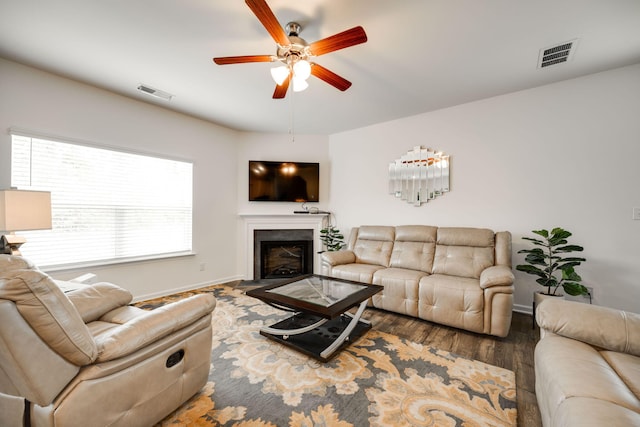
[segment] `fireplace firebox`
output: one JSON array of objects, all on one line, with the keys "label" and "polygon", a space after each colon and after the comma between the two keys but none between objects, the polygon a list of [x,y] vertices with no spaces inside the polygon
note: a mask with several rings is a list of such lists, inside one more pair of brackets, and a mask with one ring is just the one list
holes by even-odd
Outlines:
[{"label": "fireplace firebox", "polygon": [[306,254],[310,241],[262,241],[260,251],[262,260],[261,265],[261,278],[265,279],[294,277],[309,273],[307,266],[308,260]]},{"label": "fireplace firebox", "polygon": [[254,279],[273,279],[288,278],[313,273],[313,229],[283,229],[279,230],[254,230]]}]

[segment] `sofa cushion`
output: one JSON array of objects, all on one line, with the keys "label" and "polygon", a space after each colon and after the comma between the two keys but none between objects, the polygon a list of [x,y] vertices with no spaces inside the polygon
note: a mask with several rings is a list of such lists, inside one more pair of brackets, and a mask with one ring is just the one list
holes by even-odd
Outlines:
[{"label": "sofa cushion", "polygon": [[640,357],[629,354],[610,351],[601,351],[600,354],[606,361],[616,372],[638,399],[640,399]]},{"label": "sofa cushion", "polygon": [[398,268],[417,270],[429,273],[432,271],[437,229],[436,227],[415,225],[413,226],[400,226],[396,227],[396,231],[395,240],[391,256],[390,266]]},{"label": "sofa cushion", "polygon": [[118,307],[124,306],[130,303],[132,299],[132,295],[129,291],[110,283],[103,282],[93,285],[83,286],[66,294],[69,299],[77,309],[85,323],[88,323],[96,320],[106,313]]},{"label": "sofa cushion", "polygon": [[563,402],[557,410],[553,419],[549,425],[569,427],[571,426],[580,427],[623,427],[640,426],[640,413],[635,412],[611,402],[591,398],[579,397],[574,397]]},{"label": "sofa cushion", "polygon": [[372,302],[375,307],[412,316],[417,317],[418,313],[418,286],[420,279],[427,274],[421,271],[396,268],[392,267],[375,271],[373,278],[373,284],[383,286],[384,290],[372,297]]},{"label": "sofa cushion", "polygon": [[0,270],[0,299],[6,299],[14,302],[19,313],[43,341],[69,362],[81,366],[91,363],[95,360],[98,354],[96,345],[89,331],[83,321],[78,311],[50,277],[36,268],[32,264],[16,257],[9,261],[6,257],[1,261],[3,266],[12,266],[4,270]]},{"label": "sofa cushion", "polygon": [[439,227],[437,233],[437,245],[460,246],[487,247],[493,248],[495,245],[495,234],[492,230],[479,228],[455,227]]},{"label": "sofa cushion", "polygon": [[548,335],[537,343],[535,350],[536,392],[539,398],[545,399],[551,420],[555,418],[554,412],[567,400],[577,396],[611,402],[636,412],[640,412],[640,402],[614,369],[607,362],[595,348],[583,342],[555,335]]},{"label": "sofa cushion", "polygon": [[358,235],[353,250],[356,257],[356,263],[378,265],[388,267],[389,265],[395,234],[395,227],[387,226],[361,226],[358,230]]},{"label": "sofa cushion", "polygon": [[494,249],[494,232],[487,229],[463,228],[439,228],[437,234],[437,242],[432,273],[479,279],[483,270],[494,265],[495,256]]},{"label": "sofa cushion", "polygon": [[456,327],[460,327],[475,332],[483,332],[484,326],[484,293],[480,287],[477,279],[459,277],[436,274],[423,277],[419,283],[419,293],[418,316],[423,319]]},{"label": "sofa cushion", "polygon": [[493,265],[493,250],[489,248],[437,245],[435,250],[434,265],[432,270],[433,274],[439,274],[469,278],[479,279],[483,270]]}]

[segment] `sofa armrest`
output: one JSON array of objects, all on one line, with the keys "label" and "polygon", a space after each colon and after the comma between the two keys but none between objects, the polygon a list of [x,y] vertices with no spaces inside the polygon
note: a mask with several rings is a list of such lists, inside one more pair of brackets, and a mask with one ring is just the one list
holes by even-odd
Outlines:
[{"label": "sofa armrest", "polygon": [[483,289],[496,286],[510,286],[514,283],[515,278],[513,273],[509,267],[504,265],[498,265],[489,267],[482,271],[480,277],[480,287]]},{"label": "sofa armrest", "polygon": [[584,342],[588,344],[608,350],[626,353],[640,356],[640,315],[615,309],[559,299],[549,299],[539,304],[536,310],[536,319],[543,335],[547,332]]},{"label": "sofa armrest", "polygon": [[95,338],[98,349],[98,362],[103,362],[115,359],[132,353],[185,327],[210,314],[216,306],[216,300],[212,294],[199,294],[155,309],[133,319],[126,323],[109,330]]},{"label": "sofa armrest", "polygon": [[103,282],[92,285],[84,286],[78,289],[65,293],[80,314],[85,324],[96,320],[113,309],[129,304],[132,300],[132,296],[130,292],[120,287],[110,283]]},{"label": "sofa armrest", "polygon": [[327,251],[322,253],[322,265],[328,265],[333,266],[346,264],[355,263],[356,261],[355,253],[350,250],[341,250],[339,251]]}]

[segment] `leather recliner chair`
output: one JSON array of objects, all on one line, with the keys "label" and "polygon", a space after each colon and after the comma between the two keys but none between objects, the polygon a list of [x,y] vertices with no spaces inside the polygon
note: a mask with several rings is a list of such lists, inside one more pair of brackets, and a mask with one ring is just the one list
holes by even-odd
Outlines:
[{"label": "leather recliner chair", "polygon": [[196,295],[149,311],[128,305],[133,297],[128,291],[109,283],[97,283],[64,294],[53,280],[24,258],[0,254],[0,426],[17,426],[29,423],[34,426],[149,426],[159,421],[184,403],[204,386],[208,378],[212,335],[211,314],[216,302],[211,294]]}]

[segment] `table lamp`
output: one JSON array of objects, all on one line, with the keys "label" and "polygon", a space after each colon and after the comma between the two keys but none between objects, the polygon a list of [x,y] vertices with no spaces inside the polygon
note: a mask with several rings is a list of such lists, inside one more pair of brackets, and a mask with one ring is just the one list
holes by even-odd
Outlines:
[{"label": "table lamp", "polygon": [[26,238],[13,234],[14,231],[37,230],[48,229],[52,229],[51,206],[51,193],[42,191],[32,191],[12,189],[0,190],[0,230],[10,233],[5,235],[0,238],[0,253],[12,255],[21,255],[19,247],[26,242]]}]

